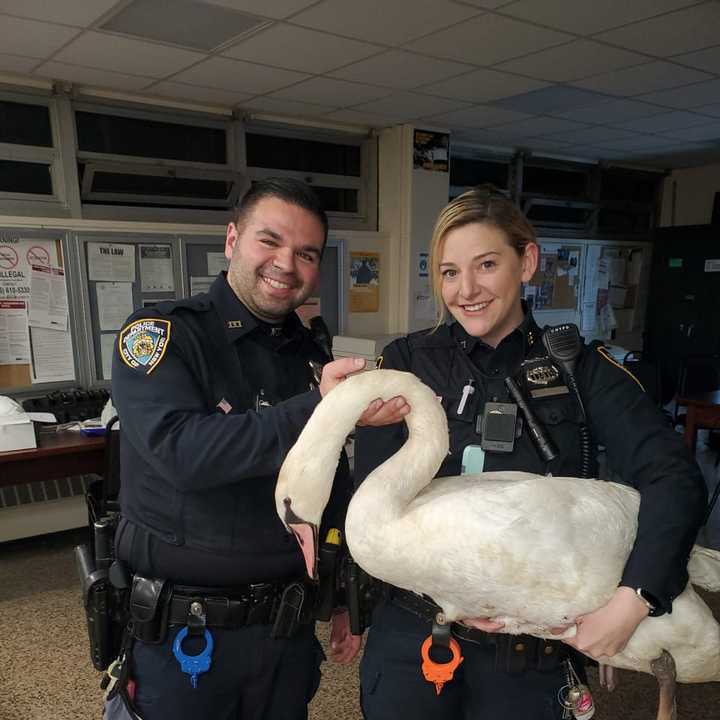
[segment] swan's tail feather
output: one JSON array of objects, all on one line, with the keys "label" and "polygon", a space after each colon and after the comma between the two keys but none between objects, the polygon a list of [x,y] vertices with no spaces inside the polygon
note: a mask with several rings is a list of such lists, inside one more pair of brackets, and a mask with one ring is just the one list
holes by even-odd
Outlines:
[{"label": "swan's tail feather", "polygon": [[688,564],[688,572],[691,583],[711,592],[716,592],[720,591],[720,551],[704,547],[696,544],[692,549]]}]

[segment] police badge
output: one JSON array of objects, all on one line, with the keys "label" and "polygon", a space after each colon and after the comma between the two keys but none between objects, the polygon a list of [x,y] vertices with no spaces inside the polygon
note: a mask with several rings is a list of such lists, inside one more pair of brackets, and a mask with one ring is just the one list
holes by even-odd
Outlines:
[{"label": "police badge", "polygon": [[121,358],[130,368],[143,370],[146,374],[150,374],[159,363],[163,356],[169,342],[171,325],[170,321],[157,319],[142,319],[135,321],[121,331],[118,338],[118,347]]}]

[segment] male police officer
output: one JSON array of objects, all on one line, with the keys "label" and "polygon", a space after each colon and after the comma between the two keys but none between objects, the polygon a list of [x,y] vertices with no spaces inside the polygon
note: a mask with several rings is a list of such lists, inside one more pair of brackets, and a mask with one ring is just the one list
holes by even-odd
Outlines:
[{"label": "male police officer", "polygon": [[[296,542],[286,532],[273,508],[276,472],[319,399],[349,374],[364,366],[363,360],[344,359],[326,364],[316,389],[312,369],[329,360],[293,312],[316,289],[328,222],[313,192],[301,182],[284,179],[260,181],[243,197],[227,230],[225,251],[230,269],[215,280],[208,293],[135,312],[120,332],[113,368],[113,398],[121,420],[122,517],[116,538],[116,552],[134,573],[131,601],[134,641],[129,653],[131,682],[108,702],[107,718],[127,718],[131,705],[144,720],[241,718],[245,720],[291,720],[306,718],[306,706],[317,688],[322,654],[311,623],[296,621],[307,616],[302,556]],[[356,654],[360,640],[350,634],[347,613],[334,614],[331,651],[336,661],[347,662]],[[347,465],[341,463],[326,517],[327,525],[341,528],[350,492]],[[376,401],[367,409],[362,421],[375,425],[397,422],[410,408],[399,398],[387,403]]]}]

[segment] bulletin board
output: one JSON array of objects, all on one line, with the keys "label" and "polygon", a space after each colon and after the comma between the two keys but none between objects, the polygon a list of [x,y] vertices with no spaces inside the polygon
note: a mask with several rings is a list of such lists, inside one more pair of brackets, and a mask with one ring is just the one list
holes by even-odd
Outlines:
[{"label": "bulletin board", "polygon": [[107,384],[111,379],[112,357],[118,332],[130,314],[141,307],[150,307],[162,301],[174,299],[183,295],[179,239],[176,235],[112,233],[83,233],[77,235],[79,247],[85,309],[89,324],[88,335],[90,342],[90,379],[92,384]]},{"label": "bulletin board", "polygon": [[581,278],[581,263],[582,249],[581,245],[553,243],[541,243],[538,267],[535,273],[524,289],[524,297],[532,311],[555,310],[577,310]]},{"label": "bulletin board", "polygon": [[18,394],[32,390],[55,389],[75,384],[77,368],[75,356],[75,318],[69,295],[71,279],[65,276],[67,269],[63,250],[66,232],[62,230],[51,231],[15,228],[0,228],[0,393]]}]

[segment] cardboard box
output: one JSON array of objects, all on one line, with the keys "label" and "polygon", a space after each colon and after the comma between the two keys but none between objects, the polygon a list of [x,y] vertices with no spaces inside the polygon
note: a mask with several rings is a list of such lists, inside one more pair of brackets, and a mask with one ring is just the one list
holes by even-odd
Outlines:
[{"label": "cardboard box", "polygon": [[0,452],[16,450],[36,448],[37,446],[35,431],[33,422],[28,419],[22,422],[5,422],[0,417]]}]

